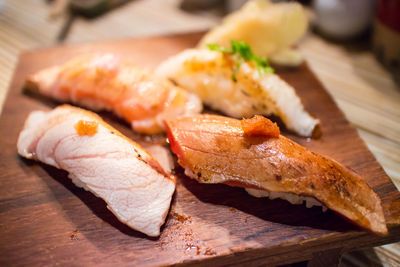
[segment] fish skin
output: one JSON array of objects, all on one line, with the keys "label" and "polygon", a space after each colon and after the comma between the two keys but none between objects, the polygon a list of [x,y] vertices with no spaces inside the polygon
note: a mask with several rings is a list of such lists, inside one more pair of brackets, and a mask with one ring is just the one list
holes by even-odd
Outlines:
[{"label": "fish skin", "polygon": [[359,175],[332,159],[313,152],[281,135],[277,138],[271,138],[263,136],[246,136],[243,131],[239,120],[215,115],[197,115],[166,121],[168,138],[173,152],[178,156],[178,162],[185,170],[185,174],[201,183],[220,183],[247,188],[251,188],[276,192],[292,193],[300,195],[313,197],[331,209],[358,225],[375,233],[383,235],[388,234],[380,198],[377,195]]},{"label": "fish skin", "polygon": [[155,73],[163,78],[169,78],[186,90],[199,96],[206,105],[229,116],[237,118],[248,118],[258,114],[268,116],[273,114],[281,118],[287,128],[301,136],[311,137],[319,124],[319,120],[311,116],[305,109],[300,99],[293,88],[276,74],[268,73],[261,74],[252,62],[243,62],[236,74],[236,82],[231,77],[236,64],[236,58],[229,54],[203,49],[188,49],[167,59],[156,68]]},{"label": "fish skin", "polygon": [[[66,171],[75,184],[91,192],[105,201],[109,210],[122,222],[134,229],[144,233],[149,236],[158,236],[162,225],[169,210],[171,199],[175,189],[175,177],[166,173],[157,161],[139,145],[126,137],[105,122],[94,113],[67,105],[63,105],[49,112],[37,111],[32,112],[27,119],[18,139],[17,148],[20,155],[26,158],[36,160]],[[98,124],[97,132],[93,136],[79,135],[74,126],[81,120],[91,121]]]},{"label": "fish skin", "polygon": [[75,58],[63,64],[44,69],[29,76],[26,83],[27,88],[63,103],[73,103],[96,111],[101,110],[113,111],[118,116],[126,120],[136,132],[148,134],[156,134],[165,131],[163,121],[166,117],[174,117],[180,115],[201,113],[202,105],[198,97],[183,90],[170,82],[140,68],[122,61],[118,56],[111,54],[91,54]]}]

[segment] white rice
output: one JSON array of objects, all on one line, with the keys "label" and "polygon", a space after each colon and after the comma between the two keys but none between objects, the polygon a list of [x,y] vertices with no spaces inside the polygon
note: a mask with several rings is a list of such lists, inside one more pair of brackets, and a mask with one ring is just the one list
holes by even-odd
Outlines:
[{"label": "white rice", "polygon": [[246,191],[252,196],[260,198],[263,197],[267,197],[271,199],[272,200],[278,198],[286,200],[292,204],[303,204],[304,201],[306,206],[305,207],[310,208],[314,206],[321,206],[324,213],[327,209],[327,207],[313,197],[303,196],[291,193],[276,192],[272,192],[264,190],[253,189],[249,188],[245,188]]}]

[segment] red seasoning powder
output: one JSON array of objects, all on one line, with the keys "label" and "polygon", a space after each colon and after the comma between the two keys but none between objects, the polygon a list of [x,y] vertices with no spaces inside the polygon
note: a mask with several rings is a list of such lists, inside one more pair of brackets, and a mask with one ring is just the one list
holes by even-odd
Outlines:
[{"label": "red seasoning powder", "polygon": [[276,123],[275,123],[268,119],[264,117],[259,115],[256,115],[249,119],[242,119],[241,121],[241,125],[243,130],[246,135],[251,136],[265,136],[278,138],[280,134],[280,130]]},{"label": "red seasoning powder", "polygon": [[92,136],[96,134],[98,130],[98,122],[94,121],[79,120],[74,126],[75,129],[79,136],[83,136],[85,135]]}]

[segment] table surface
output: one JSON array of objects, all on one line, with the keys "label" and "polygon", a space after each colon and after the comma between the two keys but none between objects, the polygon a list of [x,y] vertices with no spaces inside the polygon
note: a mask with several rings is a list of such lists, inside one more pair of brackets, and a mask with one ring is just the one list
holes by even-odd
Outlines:
[{"label": "table surface", "polygon": [[[333,43],[313,33],[309,33],[301,43],[299,47],[311,68],[327,89],[349,120],[357,129],[359,134],[397,187],[400,188],[400,89],[395,83],[390,74],[379,64],[370,50],[368,43]],[[148,0],[144,1],[133,1],[98,18],[90,20],[79,18],[75,20],[64,43],[69,44],[129,37],[135,37],[203,30],[217,24],[221,19],[218,12],[204,13],[188,13],[179,9],[179,0]],[[66,20],[65,16],[50,19],[48,6],[45,1],[17,0],[6,0],[0,11],[0,108],[2,107],[19,53],[24,50],[57,45],[56,37]],[[343,264],[359,264],[367,260],[376,264],[380,262],[396,265],[400,264],[400,244],[392,244],[366,251],[362,251],[346,255]]]}]

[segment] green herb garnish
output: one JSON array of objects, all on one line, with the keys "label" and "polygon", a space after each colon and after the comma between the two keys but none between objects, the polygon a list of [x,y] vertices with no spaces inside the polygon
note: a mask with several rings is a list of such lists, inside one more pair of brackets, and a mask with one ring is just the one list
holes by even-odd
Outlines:
[{"label": "green herb garnish", "polygon": [[250,46],[246,43],[242,41],[231,40],[231,48],[225,48],[217,44],[207,44],[207,46],[210,50],[219,52],[232,54],[237,56],[237,61],[233,70],[232,75],[232,80],[237,82],[236,75],[243,61],[252,61],[255,65],[260,75],[264,73],[273,73],[274,69],[270,66],[268,60],[265,58],[260,58],[255,55],[252,51]]}]

